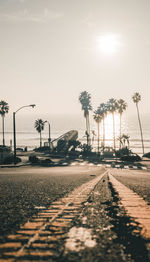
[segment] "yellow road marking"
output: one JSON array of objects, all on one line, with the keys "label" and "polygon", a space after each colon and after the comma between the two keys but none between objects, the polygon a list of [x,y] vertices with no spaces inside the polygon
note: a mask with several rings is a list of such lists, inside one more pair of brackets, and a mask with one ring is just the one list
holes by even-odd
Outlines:
[{"label": "yellow road marking", "polygon": [[117,192],[119,194],[120,200],[126,211],[128,215],[134,219],[139,225],[142,229],[141,233],[142,237],[146,239],[150,239],[150,207],[144,200],[144,199],[139,196],[134,192],[130,189],[128,188],[120,182],[112,175],[110,171],[109,172],[109,177],[110,181]]}]

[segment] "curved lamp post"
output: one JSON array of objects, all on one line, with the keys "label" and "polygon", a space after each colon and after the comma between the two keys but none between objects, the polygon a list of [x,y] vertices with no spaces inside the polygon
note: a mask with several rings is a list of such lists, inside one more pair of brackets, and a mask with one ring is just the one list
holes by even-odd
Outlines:
[{"label": "curved lamp post", "polygon": [[32,105],[28,105],[20,107],[17,111],[13,112],[13,127],[14,141],[14,164],[16,164],[16,124],[15,117],[17,112],[26,107],[32,107],[33,108],[37,105],[33,104],[30,104]]},{"label": "curved lamp post", "polygon": [[49,147],[50,147],[51,138],[50,135],[51,135],[50,132],[50,125],[49,121],[45,120],[47,121],[44,121],[44,123],[48,123],[49,129],[49,139],[48,137]]}]

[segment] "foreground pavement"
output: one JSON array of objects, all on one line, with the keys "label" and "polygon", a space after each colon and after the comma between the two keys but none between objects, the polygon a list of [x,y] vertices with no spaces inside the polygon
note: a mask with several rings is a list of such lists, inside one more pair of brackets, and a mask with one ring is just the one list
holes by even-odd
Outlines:
[{"label": "foreground pavement", "polygon": [[146,170],[128,170],[84,164],[86,165],[64,167],[42,168],[34,168],[28,167],[17,169],[5,169],[0,171],[1,199],[1,236],[0,245],[1,257],[0,261],[104,261],[133,261],[137,262],[149,261],[150,219],[150,194],[149,190],[150,180],[150,173]]}]

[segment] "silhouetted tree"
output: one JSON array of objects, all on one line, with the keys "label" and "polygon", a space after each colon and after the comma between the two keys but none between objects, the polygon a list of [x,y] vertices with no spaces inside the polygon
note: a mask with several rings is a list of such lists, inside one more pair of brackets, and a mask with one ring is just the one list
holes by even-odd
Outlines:
[{"label": "silhouetted tree", "polygon": [[99,113],[98,115],[98,111],[97,109],[94,113],[94,116],[93,117],[97,124],[98,130],[98,151],[99,153],[99,149],[100,135],[100,123],[102,119],[102,117]]},{"label": "silhouetted tree", "polygon": [[97,112],[101,117],[103,121],[103,149],[105,146],[105,118],[107,115],[107,104],[103,103],[101,103],[98,108],[97,111]]},{"label": "silhouetted tree", "polygon": [[[120,115],[120,139],[122,135],[122,115],[124,111],[125,111],[127,107],[127,103],[122,99],[121,99],[117,101],[118,107],[118,111]],[[120,149],[121,147],[121,140],[120,142]]]},{"label": "silhouetted tree", "polygon": [[82,106],[82,110],[84,111],[84,116],[86,120],[86,131],[87,141],[87,145],[90,145],[90,128],[89,115],[89,111],[92,110],[91,101],[91,96],[87,91],[83,91],[83,93],[82,91],[79,97],[79,100]]},{"label": "silhouetted tree", "polygon": [[141,136],[142,147],[143,151],[143,156],[144,154],[144,146],[143,135],[141,122],[140,117],[138,104],[140,100],[141,102],[141,96],[137,91],[132,97],[133,102],[136,104],[138,118],[140,130]]},{"label": "silhouetted tree", "polygon": [[109,100],[107,104],[108,113],[109,111],[112,115],[113,121],[113,143],[114,149],[116,149],[116,145],[115,130],[115,113],[118,108],[117,102],[116,99],[112,98],[110,99]]},{"label": "silhouetted tree", "polygon": [[8,113],[9,109],[9,106],[7,102],[2,100],[0,102],[0,113],[2,117],[2,127],[3,141],[3,146],[5,146],[5,140],[4,135],[5,131],[4,130],[4,122],[5,114]]},{"label": "silhouetted tree", "polygon": [[44,131],[44,124],[45,124],[43,120],[42,119],[38,119],[35,121],[35,125],[34,126],[37,131],[40,135],[40,147],[42,147],[42,136],[41,133],[43,129]]},{"label": "silhouetted tree", "polygon": [[125,148],[126,144],[127,143],[128,148],[129,146],[129,138],[131,137],[125,134],[122,134],[122,136],[119,136],[118,139],[122,146],[123,145]]}]

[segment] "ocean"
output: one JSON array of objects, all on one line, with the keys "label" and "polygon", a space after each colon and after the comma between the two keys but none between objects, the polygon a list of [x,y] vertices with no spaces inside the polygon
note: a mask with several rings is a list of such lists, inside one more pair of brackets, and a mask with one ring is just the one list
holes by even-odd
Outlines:
[{"label": "ocean", "polygon": [[[50,122],[51,128],[51,138],[52,140],[71,130],[77,130],[79,139],[82,143],[86,142],[85,131],[85,120],[82,111],[82,115],[46,115],[41,117],[44,121],[47,120]],[[39,133],[35,130],[34,125],[35,120],[40,118],[36,116],[26,115],[23,116],[19,115],[16,118],[16,141],[17,147],[22,147],[23,149],[26,145],[29,151],[30,150],[36,147],[39,147]],[[141,141],[139,125],[137,115],[128,116],[124,113],[122,121],[122,134],[126,134],[129,136],[130,148],[132,151],[141,155],[142,153]],[[141,116],[142,127],[144,140],[145,153],[150,152],[150,118],[148,114],[146,114]],[[112,116],[110,114],[105,121],[105,130],[106,146],[113,146]],[[5,141],[6,145],[13,144],[13,124],[10,116],[5,118]],[[90,115],[90,119],[91,131],[94,131],[95,135],[93,136],[91,133],[91,138],[93,150],[97,151],[97,125],[93,119],[92,115]],[[119,142],[117,138],[119,137],[119,115],[115,115],[116,144],[119,146]],[[48,125],[46,122],[44,129],[42,132],[42,138],[43,144],[48,141]],[[102,125],[100,131],[100,140],[102,141],[103,134]],[[2,144],[2,132],[0,132],[0,144]]]}]

